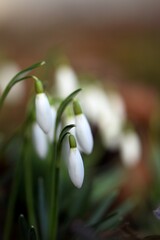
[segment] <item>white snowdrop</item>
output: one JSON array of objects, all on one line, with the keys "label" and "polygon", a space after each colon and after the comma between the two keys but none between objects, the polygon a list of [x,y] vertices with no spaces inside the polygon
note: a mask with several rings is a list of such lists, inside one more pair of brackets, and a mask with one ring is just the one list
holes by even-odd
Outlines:
[{"label": "white snowdrop", "polygon": [[47,134],[50,142],[53,142],[55,127],[56,116],[57,114],[56,110],[52,105],[51,109],[52,117],[52,123],[51,128]]},{"label": "white snowdrop", "polygon": [[75,127],[76,133],[76,138],[81,149],[84,153],[89,154],[92,152],[93,148],[93,137],[89,123],[86,117],[82,112],[81,108],[78,102],[75,101],[73,104],[74,112],[75,116],[75,120],[76,128]]},{"label": "white snowdrop", "polygon": [[80,96],[80,98],[84,112],[85,112],[87,117],[92,124],[98,125],[100,121],[100,116],[101,116],[108,113],[106,112],[109,108],[109,101],[107,97],[106,93],[102,88],[101,86],[97,85],[91,85],[87,86],[84,86],[84,88]]},{"label": "white snowdrop", "polygon": [[42,159],[44,159],[46,157],[48,150],[48,141],[47,136],[39,126],[36,122],[35,122],[32,127],[32,136],[33,142],[37,155]]},{"label": "white snowdrop", "polygon": [[82,158],[80,153],[76,145],[76,141],[73,135],[70,135],[69,138],[69,146],[70,146],[69,150],[68,161],[67,165],[70,178],[72,182],[77,188],[81,188],[82,184],[83,184],[84,176],[84,167]]},{"label": "white snowdrop", "polygon": [[72,68],[66,65],[65,65],[58,67],[55,73],[55,85],[56,93],[59,97],[64,98],[65,98],[74,91],[78,88],[78,80],[76,75]]},{"label": "white snowdrop", "polygon": [[132,167],[136,166],[139,162],[141,158],[142,152],[142,148],[140,140],[138,136],[135,132],[131,131],[129,131],[125,133],[121,136],[120,143],[120,151],[121,157],[123,164],[127,167]]},{"label": "white snowdrop", "polygon": [[45,133],[49,133],[53,125],[53,118],[51,108],[47,97],[45,93],[38,93],[37,95],[36,93],[35,101],[36,117],[37,122],[42,129]]}]

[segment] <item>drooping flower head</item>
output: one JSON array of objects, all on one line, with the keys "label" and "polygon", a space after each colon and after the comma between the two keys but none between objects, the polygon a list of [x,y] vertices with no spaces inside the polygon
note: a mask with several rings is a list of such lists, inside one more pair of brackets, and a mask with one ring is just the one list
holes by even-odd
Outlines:
[{"label": "drooping flower head", "polygon": [[83,183],[84,177],[84,167],[82,158],[80,153],[77,147],[76,141],[74,136],[70,134],[69,137],[69,148],[68,155],[67,164],[69,175],[73,184],[78,188],[82,188],[81,187]]},{"label": "drooping flower head", "polygon": [[43,88],[42,84],[40,80],[36,80],[35,82],[35,86],[36,94],[35,100],[36,118],[37,122],[42,129],[45,133],[48,133],[52,127],[53,121],[52,113],[50,105],[47,97],[43,90]]},{"label": "drooping flower head", "polygon": [[73,108],[75,116],[76,132],[76,136],[78,143],[79,144],[81,149],[84,153],[89,154],[92,152],[93,146],[93,138],[90,126],[88,121],[86,117],[83,113],[79,103],[76,101],[74,101],[73,104]]}]

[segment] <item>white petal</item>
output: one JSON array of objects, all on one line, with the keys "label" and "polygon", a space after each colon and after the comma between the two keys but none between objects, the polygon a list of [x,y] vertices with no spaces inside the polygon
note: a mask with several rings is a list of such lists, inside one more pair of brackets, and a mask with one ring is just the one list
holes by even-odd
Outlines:
[{"label": "white petal", "polygon": [[125,134],[121,137],[120,146],[120,152],[123,164],[128,167],[132,167],[137,165],[140,160],[142,152],[141,143],[139,138],[137,134],[133,132],[129,132],[127,133],[123,133]]},{"label": "white petal", "polygon": [[48,150],[48,143],[46,134],[44,133],[37,123],[34,123],[32,127],[32,133],[33,143],[36,151],[39,157],[43,159],[44,158],[46,157]]},{"label": "white petal", "polygon": [[[75,121],[75,117],[73,116],[69,116],[68,118],[68,115],[65,119],[65,126],[73,124],[75,125],[76,124]],[[75,137],[77,144],[77,146],[80,151],[80,152],[84,152],[83,151],[80,146],[76,136],[76,128],[74,127],[72,128],[71,128],[69,132]]]},{"label": "white petal", "polygon": [[55,127],[56,115],[56,111],[54,107],[52,105],[51,109],[52,117],[52,125],[50,130],[47,135],[48,135],[49,141],[52,142],[53,142],[54,134]]},{"label": "white petal", "polygon": [[83,184],[84,176],[84,167],[82,158],[80,153],[78,149],[76,148],[71,148],[69,154],[68,163],[68,167],[69,175],[71,179],[71,180],[73,183],[77,188],[81,188],[82,184]]},{"label": "white petal", "polygon": [[93,146],[93,138],[90,126],[88,121],[84,114],[80,114],[75,116],[76,128],[76,137],[79,145],[81,149],[84,153],[89,154],[92,152]]},{"label": "white petal", "polygon": [[39,93],[41,94],[36,94],[35,102],[36,112],[36,116],[37,122],[42,129],[45,133],[48,133],[52,127],[53,121],[51,109],[47,96],[46,97],[45,93]]},{"label": "white petal", "polygon": [[99,119],[100,115],[105,114],[109,107],[109,101],[107,97],[106,92],[98,85],[89,85],[88,87],[84,86],[84,88],[80,96],[80,99],[82,103],[83,109],[86,114],[86,115],[90,122],[96,125],[99,123]]},{"label": "white petal", "polygon": [[56,92],[57,93],[59,97],[64,98],[66,97],[78,88],[78,82],[77,77],[75,73],[72,68],[66,65],[65,67],[65,65],[60,67],[56,70],[55,76]]},{"label": "white petal", "polygon": [[104,114],[103,118],[98,119],[100,120],[99,125],[99,129],[104,147],[111,149],[115,149],[115,148],[119,147],[119,143],[121,135],[123,124],[119,119],[117,115],[113,112],[113,111],[109,113],[107,118]]}]

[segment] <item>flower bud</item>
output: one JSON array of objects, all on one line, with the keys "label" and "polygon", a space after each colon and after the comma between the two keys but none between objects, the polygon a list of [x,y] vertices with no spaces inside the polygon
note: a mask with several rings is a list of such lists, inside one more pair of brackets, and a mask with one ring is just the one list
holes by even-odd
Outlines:
[{"label": "flower bud", "polygon": [[82,112],[81,108],[78,102],[74,102],[73,105],[74,112],[75,116],[76,130],[76,137],[79,145],[81,149],[84,153],[89,154],[92,152],[93,146],[93,138],[90,126],[88,121],[86,117]]},{"label": "flower bud", "polygon": [[52,127],[53,121],[53,119],[50,105],[47,97],[45,93],[38,93],[37,95],[36,93],[35,102],[36,114],[36,118],[37,122],[42,129],[45,133],[48,133]]},{"label": "flower bud", "polygon": [[80,153],[77,147],[76,146],[76,141],[73,135],[70,135],[69,138],[69,146],[70,146],[68,155],[67,164],[69,175],[73,184],[78,188],[82,188],[81,187],[83,183],[84,177],[84,167],[82,158]]},{"label": "flower bud", "polygon": [[51,109],[52,117],[52,125],[50,130],[47,135],[48,135],[49,141],[52,142],[53,142],[55,127],[56,115],[56,111],[54,107],[52,105]]}]

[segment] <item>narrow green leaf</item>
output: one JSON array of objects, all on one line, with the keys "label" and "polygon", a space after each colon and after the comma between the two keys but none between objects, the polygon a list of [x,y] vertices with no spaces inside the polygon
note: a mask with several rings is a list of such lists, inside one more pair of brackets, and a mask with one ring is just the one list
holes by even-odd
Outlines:
[{"label": "narrow green leaf", "polygon": [[25,77],[28,73],[37,68],[44,65],[45,63],[45,61],[41,61],[39,62],[34,64],[29,67],[28,67],[25,69],[16,74],[13,78],[15,80],[21,79],[21,78]]},{"label": "narrow green leaf", "polygon": [[34,227],[32,226],[31,226],[28,233],[28,240],[37,240],[36,232]]},{"label": "narrow green leaf", "polygon": [[101,202],[101,203],[97,209],[95,211],[89,220],[87,225],[94,225],[99,223],[104,215],[113,203],[117,197],[118,195],[118,191],[115,191],[111,193],[107,196],[105,201]]},{"label": "narrow green leaf", "polygon": [[71,125],[67,125],[66,128],[65,126],[61,132],[59,139],[58,145],[62,143],[63,140],[66,135],[66,133],[67,135],[70,130],[71,129],[76,126],[73,124],[69,124]]},{"label": "narrow green leaf", "polygon": [[89,184],[84,184],[82,188],[77,190],[73,191],[73,195],[71,197],[71,201],[74,202],[74,203],[70,209],[70,202],[69,205],[69,212],[68,214],[70,219],[73,219],[78,216],[82,216],[88,209],[89,199],[91,191],[91,185]]},{"label": "narrow green leaf", "polygon": [[122,217],[118,214],[120,213],[114,212],[108,216],[105,221],[104,221],[100,224],[98,225],[97,229],[98,233],[100,231],[111,230],[115,228],[119,225],[122,220]]},{"label": "narrow green leaf", "polygon": [[81,90],[82,89],[78,89],[72,93],[65,99],[64,98],[64,102],[63,100],[59,107],[57,112],[56,125],[56,129],[57,129],[59,122],[64,111],[69,104],[74,98]]},{"label": "narrow green leaf", "polygon": [[96,202],[97,202],[103,199],[111,192],[114,190],[112,189],[118,189],[120,185],[124,182],[125,178],[123,169],[118,167],[117,168],[113,168],[106,172],[107,171],[105,171],[97,176],[96,177],[93,182],[93,186],[94,190],[91,197],[93,203]]},{"label": "narrow green leaf", "polygon": [[38,201],[39,213],[40,229],[42,237],[42,239],[47,239],[47,231],[48,221],[47,216],[45,196],[44,185],[44,181],[41,177],[39,180],[38,178]]},{"label": "narrow green leaf", "polygon": [[119,214],[123,217],[130,213],[135,207],[136,205],[136,201],[133,199],[128,199],[120,205],[116,210],[117,212],[118,210]]},{"label": "narrow green leaf", "polygon": [[21,240],[28,240],[28,233],[29,227],[23,214],[22,213],[19,217],[19,223],[20,237]]},{"label": "narrow green leaf", "polygon": [[0,100],[0,109],[2,106],[4,101],[8,94],[11,89],[16,83],[25,79],[31,78],[31,76],[27,76],[28,73],[34,69],[41,66],[45,64],[45,63],[46,62],[42,61],[40,62],[39,62],[35,64],[34,64],[27,68],[21,71],[14,76],[8,84],[3,92],[1,97]]}]

